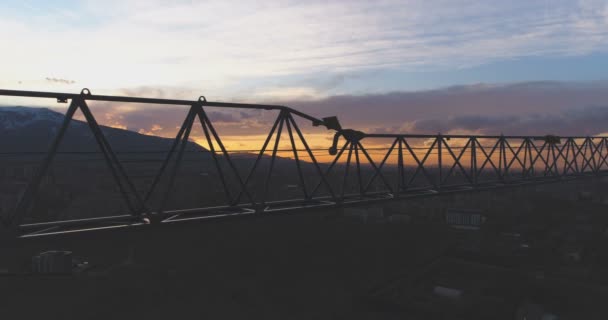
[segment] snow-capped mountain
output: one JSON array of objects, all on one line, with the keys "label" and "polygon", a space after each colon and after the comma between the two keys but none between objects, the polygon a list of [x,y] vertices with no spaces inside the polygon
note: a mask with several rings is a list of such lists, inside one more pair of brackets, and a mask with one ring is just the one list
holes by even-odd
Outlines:
[{"label": "snow-capped mountain", "polygon": [[[64,120],[64,115],[46,108],[16,107],[0,107],[0,152],[36,152],[47,151],[48,147]],[[115,151],[160,151],[167,150],[172,143],[172,139],[144,135],[130,131],[102,126],[102,131]],[[82,121],[72,120],[60,147],[60,151],[94,152],[99,150],[95,139],[88,125]],[[187,147],[192,150],[205,150],[193,142]]]},{"label": "snow-capped mountain", "polygon": [[13,130],[25,127],[39,123],[45,122],[49,125],[59,125],[63,120],[64,116],[57,112],[52,111],[46,108],[15,107],[0,107],[0,130],[2,131]]}]

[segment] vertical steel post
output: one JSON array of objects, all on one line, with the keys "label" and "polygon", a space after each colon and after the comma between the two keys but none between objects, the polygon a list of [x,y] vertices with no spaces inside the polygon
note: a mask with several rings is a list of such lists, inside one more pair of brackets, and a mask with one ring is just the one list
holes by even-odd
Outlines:
[{"label": "vertical steel post", "polygon": [[498,166],[499,172],[499,179],[503,182],[505,182],[504,170],[503,157],[505,152],[504,147],[504,138],[502,134],[498,141],[499,143],[499,162]]},{"label": "vertical steel post", "polygon": [[607,159],[608,155],[608,149],[607,138],[601,138],[602,140],[604,153],[603,155],[601,151],[600,154],[600,161],[598,167],[598,168],[600,172],[603,165],[608,165]]},{"label": "vertical steel post", "polygon": [[[581,167],[583,163],[581,160],[581,166],[579,166],[579,157],[581,153],[582,147],[582,145],[579,147],[577,143],[573,141],[573,147],[574,147],[573,151],[574,153],[573,159],[575,166],[575,167],[577,174],[581,174],[583,173],[583,169]],[[576,149],[576,153],[574,150],[575,149]]]},{"label": "vertical steel post", "polygon": [[477,187],[478,183],[477,166],[477,157],[476,146],[478,142],[476,137],[472,137],[470,138],[471,148],[471,173],[473,180],[473,187]]},{"label": "vertical steel post", "polygon": [[397,194],[401,194],[404,191],[405,187],[404,183],[405,183],[404,165],[403,152],[403,138],[398,138],[398,177],[399,177]]},{"label": "vertical steel post", "polygon": [[442,133],[439,133],[436,138],[437,142],[438,142],[437,146],[438,152],[438,175],[439,179],[437,185],[439,190],[442,188],[443,174],[442,151],[443,138],[441,134]]},{"label": "vertical steel post", "polygon": [[528,156],[529,150],[527,140],[527,138],[524,138],[523,142],[524,153],[523,160],[522,179],[524,179],[525,180],[528,176],[529,171],[528,168]]},{"label": "vertical steel post", "polygon": [[[572,167],[569,168],[569,164],[570,150],[570,139],[566,139],[566,142],[562,148],[562,154],[564,157],[564,166],[562,172],[563,175],[567,175],[568,174],[568,170]],[[564,149],[566,149],[566,154],[563,154]]]},{"label": "vertical steel post", "polygon": [[584,173],[587,168],[589,165],[589,161],[587,157],[589,147],[588,144],[589,139],[587,136],[584,141],[582,146],[583,148],[583,152],[582,154],[583,160],[582,164],[581,173]]},{"label": "vertical steel post", "polygon": [[349,175],[349,169],[353,150],[355,147],[355,143],[351,143],[350,145],[349,152],[347,158],[344,176],[343,175],[343,180],[341,192],[341,199],[344,200],[346,188],[348,173]]},{"label": "vertical steel post", "polygon": [[505,182],[508,178],[509,172],[509,168],[507,160],[507,151],[506,146],[508,143],[505,137],[501,135],[501,139],[502,143],[501,148],[502,146],[502,159],[504,172],[503,175],[503,179]]},{"label": "vertical steel post", "polygon": [[362,179],[361,174],[361,166],[359,156],[359,146],[358,148],[359,143],[356,143],[354,148],[356,164],[357,176],[358,179],[359,193],[362,198],[364,194]]}]

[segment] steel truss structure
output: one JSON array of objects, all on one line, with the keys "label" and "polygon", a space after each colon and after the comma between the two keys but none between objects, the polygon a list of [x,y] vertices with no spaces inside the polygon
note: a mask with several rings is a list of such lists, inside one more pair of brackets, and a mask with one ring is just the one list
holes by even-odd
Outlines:
[{"label": "steel truss structure", "polygon": [[[2,218],[3,223],[17,231],[21,237],[33,237],[95,230],[157,225],[204,219],[222,218],[256,214],[266,214],[325,207],[338,207],[449,193],[562,181],[584,177],[592,177],[604,175],[608,168],[608,137],[506,136],[429,135],[403,134],[368,134],[350,129],[342,129],[336,117],[319,119],[285,106],[211,102],[202,97],[195,101],[94,95],[86,88],[79,94],[4,90],[0,90],[0,96],[51,98],[69,104],[64,120],[37,171],[22,194],[14,212]],[[35,199],[42,180],[51,165],[71,121],[78,110],[82,112],[85,121],[92,133],[129,212],[124,214],[105,217],[32,223],[22,222]],[[140,195],[122,162],[118,159],[86,101],[97,101],[186,106],[189,110],[168,152],[147,191]],[[217,175],[220,179],[226,201],[225,205],[167,211],[166,206],[194,124],[201,125]],[[246,176],[241,174],[205,110],[206,107],[242,109],[275,110],[278,115]],[[301,199],[269,201],[267,196],[283,131],[288,133],[291,156],[296,168],[302,191]],[[335,131],[334,143],[328,152],[335,157],[328,166],[319,163],[296,121],[296,117],[309,121],[315,126],[322,126]],[[255,196],[249,186],[264,159],[270,163],[265,175],[264,189]],[[150,204],[163,176],[168,178],[165,190],[161,190],[160,204],[154,208]],[[314,186],[307,182],[302,167],[304,163],[313,167],[317,182]],[[386,145],[378,159],[374,159],[370,151],[380,145]],[[337,185],[328,178],[337,174],[342,180]],[[236,177],[236,185],[227,182],[228,176]],[[362,166],[368,166],[370,174],[362,172]],[[345,142],[338,148],[341,136]],[[220,160],[226,162],[228,167],[220,165]],[[310,160],[304,162],[303,155]]]}]

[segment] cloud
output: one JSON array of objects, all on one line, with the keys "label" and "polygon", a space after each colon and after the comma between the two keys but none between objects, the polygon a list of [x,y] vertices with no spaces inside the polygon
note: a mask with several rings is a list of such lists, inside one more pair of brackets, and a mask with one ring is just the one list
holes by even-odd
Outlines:
[{"label": "cloud", "polygon": [[144,129],[146,128],[140,128],[140,129],[136,131],[141,134],[150,135],[155,136],[162,135],[163,131],[163,127],[161,125],[157,124],[153,124],[149,129],[149,130]]},{"label": "cloud", "polygon": [[[499,134],[501,129],[506,131],[510,122],[537,117],[549,117],[562,114],[575,115],[577,111],[587,108],[608,106],[608,82],[569,83],[565,82],[525,82],[510,84],[482,84],[467,86],[456,86],[443,89],[413,92],[397,92],[359,96],[351,95],[334,96],[314,101],[287,101],[286,104],[297,109],[320,117],[337,115],[345,128],[354,128],[376,132],[391,130],[406,133],[416,133],[421,130],[427,133],[447,132],[456,128],[472,130],[483,130],[488,133]],[[539,133],[554,132],[550,127],[550,122],[543,128],[538,128]],[[558,120],[552,118],[548,121]]]},{"label": "cloud", "polygon": [[225,112],[218,112],[213,111],[209,112],[206,112],[210,120],[219,123],[238,123],[245,119],[241,117],[242,113],[240,112],[233,112],[229,113]]},{"label": "cloud", "polygon": [[[532,114],[504,116],[492,116],[470,115],[450,117],[444,120],[419,120],[407,124],[412,132],[423,133],[465,134],[488,135],[504,134],[509,135],[537,135],[556,134],[564,136],[570,135],[589,136],[600,134],[606,132],[606,124],[608,120],[608,104],[604,106],[581,108],[575,108],[554,114]],[[402,128],[395,128],[386,131],[395,133],[400,132]]]},{"label": "cloud", "polygon": [[67,84],[74,84],[77,82],[73,80],[72,80],[57,78],[46,77],[45,80],[48,82],[52,83]]},{"label": "cloud", "polygon": [[[288,106],[318,118],[337,114],[344,128],[351,128],[370,133],[450,134],[503,135],[598,135],[607,133],[608,113],[608,82],[527,82],[509,84],[480,84],[468,86],[455,86],[436,90],[365,95],[343,95],[314,100],[283,101]],[[92,112],[101,124],[142,133],[174,138],[188,111],[188,106],[167,106],[112,103],[90,101]],[[219,108],[205,107],[206,112],[225,144],[231,148],[244,149],[260,148],[278,114],[274,111]],[[333,132],[321,127],[313,127],[309,121],[294,116],[311,147],[324,149],[330,145]],[[200,125],[197,121],[191,134],[191,139],[206,145]],[[157,88],[157,95],[170,97],[173,91]],[[367,145],[385,146],[386,141],[365,140]],[[284,134],[282,143],[287,143],[288,139]]]},{"label": "cloud", "polygon": [[[455,86],[442,89],[416,92],[398,92],[360,96],[348,95],[334,96],[322,99],[282,101],[286,105],[318,118],[337,115],[344,128],[352,128],[372,133],[417,133],[432,134],[439,133],[493,135],[502,133],[512,135],[543,135],[547,134],[566,135],[593,135],[608,131],[605,125],[608,121],[608,82],[569,83],[565,82],[527,82],[508,84],[480,84],[468,86]],[[90,102],[93,112],[102,124],[168,137],[174,137],[188,110],[188,106],[163,106]],[[230,137],[234,141],[241,141],[248,136],[265,136],[278,114],[272,111],[217,108],[206,107],[206,112],[221,136]],[[322,127],[312,127],[309,121],[303,121],[295,115],[304,133],[331,136],[331,132]],[[174,91],[158,88],[135,92],[147,96],[159,96],[170,97]],[[193,134],[199,137],[202,133],[197,122]]]},{"label": "cloud", "polygon": [[[143,134],[167,137],[174,137],[186,118],[189,106],[167,106],[115,103],[90,101],[89,104],[94,115],[102,125],[131,130]],[[252,128],[256,131],[258,127],[263,126],[267,118],[270,126],[271,115],[255,112],[242,111],[238,109],[224,109],[217,111],[210,107],[205,109],[208,117],[219,132],[235,135],[251,133]],[[198,117],[194,122],[192,135],[203,134]]]},{"label": "cloud", "polygon": [[[240,2],[224,1],[163,1],[112,0],[100,2],[88,1],[79,6],[52,9],[63,17],[57,20],[55,14],[39,15],[9,7],[0,9],[0,35],[3,47],[12,49],[3,51],[3,73],[33,80],[40,74],[64,74],[90,87],[112,89],[142,85],[195,87],[222,93],[244,81],[251,83],[264,79],[298,75],[326,75],[333,80],[321,85],[330,88],[341,82],[340,76],[351,72],[391,68],[408,71],[450,70],[521,57],[538,56],[569,56],[608,51],[608,4],[604,1],[534,0],[486,2],[464,0],[456,1],[404,1],[390,0],[379,2],[355,1],[344,2],[310,1],[303,2],[287,1]],[[299,86],[301,93],[311,94]]]},{"label": "cloud", "polygon": [[253,98],[261,100],[272,100],[276,102],[284,101],[288,101],[292,99],[303,100],[310,100],[317,99],[321,97],[321,93],[315,89],[310,87],[285,87],[276,87],[264,89],[263,91],[256,92]]}]

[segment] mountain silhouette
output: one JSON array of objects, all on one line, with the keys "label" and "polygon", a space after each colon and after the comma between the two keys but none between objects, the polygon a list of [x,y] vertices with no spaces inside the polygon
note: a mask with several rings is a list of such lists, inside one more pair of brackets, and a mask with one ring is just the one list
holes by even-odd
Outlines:
[{"label": "mountain silhouette", "polygon": [[[0,152],[47,152],[49,146],[55,137],[64,120],[64,114],[45,108],[19,107],[0,107]],[[174,139],[147,135],[123,129],[101,126],[102,131],[115,152],[137,152],[168,151]],[[59,148],[59,152],[94,152],[99,151],[98,145],[92,132],[87,123],[73,119]],[[189,142],[186,151],[205,151],[207,150],[193,142]]]}]

